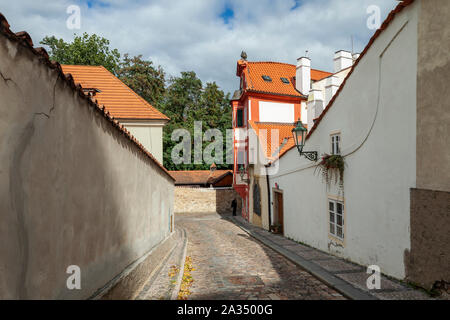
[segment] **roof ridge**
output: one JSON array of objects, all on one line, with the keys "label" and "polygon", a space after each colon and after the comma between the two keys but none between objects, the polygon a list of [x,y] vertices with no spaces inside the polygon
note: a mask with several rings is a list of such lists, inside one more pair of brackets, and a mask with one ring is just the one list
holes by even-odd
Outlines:
[{"label": "roof ridge", "polygon": [[[153,106],[144,99],[128,86],[121,80],[113,74],[103,66],[100,66],[106,71],[107,71],[109,76],[113,79],[115,78],[119,80],[121,86],[125,87],[126,89],[134,95],[142,102],[147,106],[153,109],[163,117],[162,119],[166,120],[170,120],[170,118],[165,115],[161,112],[155,107]],[[120,119],[120,117],[116,117],[119,119]]]},{"label": "roof ridge", "polygon": [[[296,68],[296,65],[284,62],[272,61],[254,61],[250,62],[249,60],[248,64],[266,63],[281,64],[294,67]],[[311,70],[318,71],[326,73],[334,74],[335,73],[319,69],[313,68],[311,68]]]}]

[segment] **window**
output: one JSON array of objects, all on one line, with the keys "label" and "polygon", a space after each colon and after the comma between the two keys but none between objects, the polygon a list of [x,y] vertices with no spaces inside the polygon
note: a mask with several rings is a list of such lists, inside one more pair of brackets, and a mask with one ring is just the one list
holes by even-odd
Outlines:
[{"label": "window", "polygon": [[237,112],[237,127],[242,127],[243,125],[243,109],[238,109]]},{"label": "window", "polygon": [[341,140],[340,133],[336,133],[338,134],[332,134],[331,137],[331,154],[335,155],[339,155],[341,153],[341,149],[340,144]]},{"label": "window", "polygon": [[330,234],[340,239],[344,239],[344,203],[340,201],[329,199],[329,210],[328,208],[329,214],[329,230]]},{"label": "window", "polygon": [[272,80],[270,76],[266,75],[262,75],[263,80],[267,82],[272,82]]},{"label": "window", "polygon": [[285,84],[289,84],[290,83],[288,79],[284,77],[282,77],[280,78],[283,83]]}]

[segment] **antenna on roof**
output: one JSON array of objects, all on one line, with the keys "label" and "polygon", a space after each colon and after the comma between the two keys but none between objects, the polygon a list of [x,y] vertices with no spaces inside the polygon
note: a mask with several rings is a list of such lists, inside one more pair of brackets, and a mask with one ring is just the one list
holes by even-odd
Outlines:
[{"label": "antenna on roof", "polygon": [[352,51],[351,49],[352,56],[353,58],[354,50],[354,46],[353,35],[351,35],[351,45]]}]

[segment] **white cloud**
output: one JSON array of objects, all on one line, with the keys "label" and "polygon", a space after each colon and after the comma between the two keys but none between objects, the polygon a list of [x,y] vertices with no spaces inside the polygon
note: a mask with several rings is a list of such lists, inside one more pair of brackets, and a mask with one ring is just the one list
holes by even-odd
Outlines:
[{"label": "white cloud", "polygon": [[[68,41],[72,39],[74,31],[66,29],[66,8],[71,4],[81,5],[81,29],[75,33],[96,33],[109,39],[113,48],[118,48],[121,53],[141,54],[159,64],[170,74],[175,75],[184,70],[194,70],[203,81],[216,81],[224,90],[232,92],[239,85],[235,74],[236,62],[242,50],[246,51],[250,61],[264,60],[279,61],[295,64],[296,58],[302,55],[308,50],[314,67],[331,71],[333,53],[340,49],[351,49],[351,35],[353,35],[355,51],[361,51],[374,31],[366,28],[366,8],[373,3],[381,8],[383,19],[396,4],[395,0],[300,0],[295,10],[291,10],[297,1],[289,0],[163,0],[144,1],[94,0],[88,2],[94,4],[89,8],[86,0],[49,0],[45,1],[27,0],[0,0],[2,2],[0,11],[7,17],[13,31],[24,30],[31,34],[36,46],[45,35],[55,35]],[[234,15],[227,24],[219,17],[226,6],[234,11]]]}]

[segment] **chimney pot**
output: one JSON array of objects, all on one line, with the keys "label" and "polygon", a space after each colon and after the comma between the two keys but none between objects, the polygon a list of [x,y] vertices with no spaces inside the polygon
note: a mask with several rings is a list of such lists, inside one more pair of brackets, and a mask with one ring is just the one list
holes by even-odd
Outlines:
[{"label": "chimney pot", "polygon": [[311,87],[311,61],[309,58],[305,57],[301,57],[297,59],[296,76],[296,89],[304,95],[308,95]]},{"label": "chimney pot", "polygon": [[342,50],[335,52],[334,63],[334,72],[336,73],[353,65],[353,58],[351,52],[343,50]]}]

